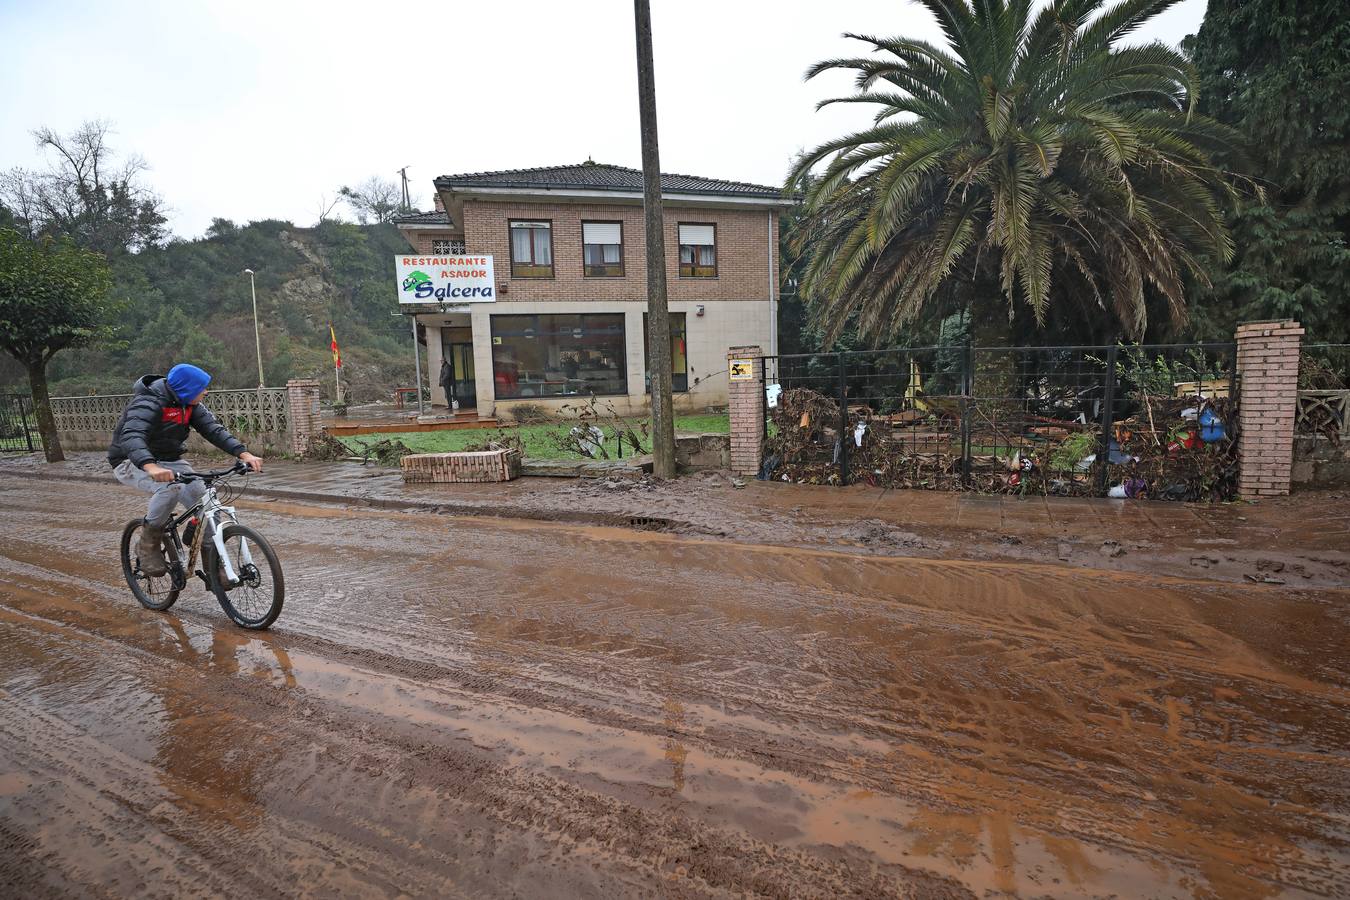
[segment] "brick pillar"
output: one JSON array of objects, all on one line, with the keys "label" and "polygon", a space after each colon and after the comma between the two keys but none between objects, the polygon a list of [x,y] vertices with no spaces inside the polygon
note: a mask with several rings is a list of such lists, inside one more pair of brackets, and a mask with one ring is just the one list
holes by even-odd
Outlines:
[{"label": "brick pillar", "polygon": [[[752,345],[731,347],[728,352],[730,437],[730,465],[732,470],[741,475],[757,475],[761,467],[764,430],[763,362],[761,347]],[[751,360],[750,378],[746,380],[731,380],[732,360]]]},{"label": "brick pillar", "polygon": [[287,382],[288,425],[290,452],[297,456],[303,456],[308,452],[311,442],[322,430],[322,422],[320,409],[320,387],[318,381],[307,379],[293,379]]},{"label": "brick pillar", "polygon": [[1237,328],[1237,366],[1240,386],[1239,411],[1240,496],[1247,499],[1288,494],[1291,479],[1301,337],[1305,331],[1295,320],[1244,323]]}]

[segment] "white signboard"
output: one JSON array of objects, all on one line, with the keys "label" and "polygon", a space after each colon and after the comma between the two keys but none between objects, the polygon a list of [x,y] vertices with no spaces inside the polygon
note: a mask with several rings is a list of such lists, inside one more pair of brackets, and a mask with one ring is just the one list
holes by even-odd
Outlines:
[{"label": "white signboard", "polygon": [[480,255],[456,255],[422,256],[401,254],[396,256],[396,274],[399,302],[409,304],[431,303],[444,304],[458,304],[478,302],[495,302],[496,289],[492,256]]}]

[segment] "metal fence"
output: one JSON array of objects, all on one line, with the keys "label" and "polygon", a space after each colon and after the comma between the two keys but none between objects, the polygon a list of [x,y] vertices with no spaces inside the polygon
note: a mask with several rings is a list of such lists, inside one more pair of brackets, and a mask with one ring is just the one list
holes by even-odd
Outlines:
[{"label": "metal fence", "polygon": [[1235,495],[1237,483],[1235,343],[1175,345],[988,347],[957,345],[765,357],[766,455],[764,477],[811,483],[845,484],[858,481],[885,486],[992,492],[1144,496],[1174,499],[1225,499]]},{"label": "metal fence", "polygon": [[0,452],[32,452],[41,447],[36,431],[36,420],[30,399],[21,394],[0,394]]}]

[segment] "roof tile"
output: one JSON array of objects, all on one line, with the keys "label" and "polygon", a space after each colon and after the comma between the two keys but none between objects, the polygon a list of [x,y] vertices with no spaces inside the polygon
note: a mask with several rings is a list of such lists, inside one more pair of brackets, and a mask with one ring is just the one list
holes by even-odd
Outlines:
[{"label": "roof tile", "polygon": [[392,220],[395,225],[438,225],[452,228],[453,224],[447,212],[439,210],[424,212],[417,211],[399,215]]},{"label": "roof tile", "polygon": [[[596,190],[640,191],[644,188],[642,170],[588,161],[580,164],[446,175],[435,179],[436,188],[445,189],[482,187],[513,187],[543,189],[576,188]],[[687,175],[661,173],[662,192],[780,199],[784,196],[780,188],[741,182]]]}]

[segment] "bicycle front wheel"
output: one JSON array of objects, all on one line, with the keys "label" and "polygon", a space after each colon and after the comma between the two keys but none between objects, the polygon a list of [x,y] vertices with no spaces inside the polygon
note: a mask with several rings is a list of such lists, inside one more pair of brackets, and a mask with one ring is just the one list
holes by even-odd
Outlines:
[{"label": "bicycle front wheel", "polygon": [[172,606],[180,594],[183,580],[181,563],[177,556],[176,547],[172,540],[167,540],[163,543],[169,570],[162,576],[150,576],[143,572],[136,550],[144,520],[136,519],[128,523],[122,535],[120,548],[122,565],[125,578],[133,594],[144,607],[158,611],[166,610]]},{"label": "bicycle front wheel", "polygon": [[268,628],[280,614],[284,600],[285,586],[281,566],[273,550],[265,539],[250,527],[235,523],[225,526],[220,534],[236,580],[227,584],[224,568],[217,554],[213,552],[206,561],[209,582],[212,590],[223,609],[232,621],[244,628],[259,630]]}]

